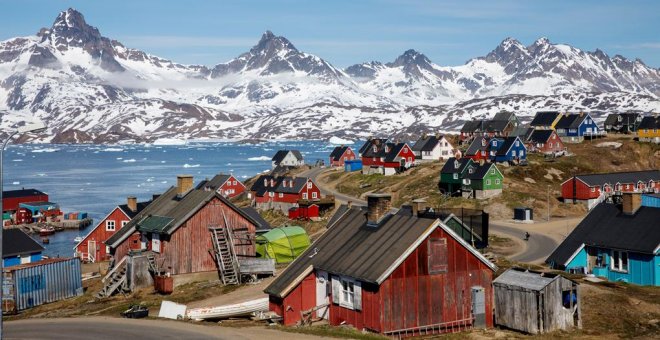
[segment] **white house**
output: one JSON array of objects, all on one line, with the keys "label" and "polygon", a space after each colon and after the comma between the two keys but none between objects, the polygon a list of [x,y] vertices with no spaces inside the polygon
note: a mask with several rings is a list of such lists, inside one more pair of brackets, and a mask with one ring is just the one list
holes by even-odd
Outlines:
[{"label": "white house", "polygon": [[284,166],[291,166],[295,167],[304,165],[304,159],[300,151],[296,150],[280,150],[272,157],[272,168],[279,166],[277,165]]},{"label": "white house", "polygon": [[416,161],[420,162],[444,159],[448,159],[454,156],[455,150],[445,136],[437,134],[438,135],[423,136],[416,142],[412,148],[415,155]]}]

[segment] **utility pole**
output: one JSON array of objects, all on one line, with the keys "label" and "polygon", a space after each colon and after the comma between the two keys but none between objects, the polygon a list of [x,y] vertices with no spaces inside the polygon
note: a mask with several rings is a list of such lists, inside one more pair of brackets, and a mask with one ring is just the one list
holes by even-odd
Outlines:
[{"label": "utility pole", "polygon": [[549,193],[550,185],[547,185],[547,221],[551,220],[550,219],[550,195]]}]

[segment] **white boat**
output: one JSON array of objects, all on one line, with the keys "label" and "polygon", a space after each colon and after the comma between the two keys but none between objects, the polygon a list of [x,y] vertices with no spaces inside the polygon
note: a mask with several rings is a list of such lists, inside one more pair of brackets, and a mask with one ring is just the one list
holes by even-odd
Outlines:
[{"label": "white boat", "polygon": [[207,307],[191,309],[187,309],[187,317],[193,320],[215,319],[219,319],[243,316],[249,316],[254,314],[252,313],[264,312],[270,310],[268,305],[270,299],[266,298],[262,298],[236,304],[213,307]]},{"label": "white boat", "polygon": [[74,238],[74,242],[76,243],[80,243],[83,239],[83,237],[82,236],[78,236]]}]

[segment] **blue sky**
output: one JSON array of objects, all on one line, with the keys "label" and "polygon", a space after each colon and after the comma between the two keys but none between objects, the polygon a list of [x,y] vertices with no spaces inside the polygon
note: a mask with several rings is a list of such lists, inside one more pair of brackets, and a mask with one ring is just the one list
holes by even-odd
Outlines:
[{"label": "blue sky", "polygon": [[315,54],[340,67],[371,60],[391,61],[407,49],[417,49],[439,65],[461,65],[470,58],[485,55],[507,37],[516,38],[527,46],[543,35],[555,43],[566,43],[585,50],[603,49],[610,56],[620,54],[631,59],[640,58],[648,65],[660,68],[660,1],[609,1],[605,0],[571,1],[474,1],[470,0],[450,1],[397,0],[381,1],[274,1],[137,1],[66,1],[0,0],[0,40],[34,34],[42,27],[49,27],[60,11],[72,6],[82,12],[88,23],[99,28],[103,35],[118,40],[127,46],[182,63],[211,65],[227,61],[254,46],[265,29],[286,37],[299,49]]}]

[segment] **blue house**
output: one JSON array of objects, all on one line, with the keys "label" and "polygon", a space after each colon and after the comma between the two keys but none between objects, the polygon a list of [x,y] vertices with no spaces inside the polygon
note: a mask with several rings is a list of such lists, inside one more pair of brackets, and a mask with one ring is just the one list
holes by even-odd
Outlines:
[{"label": "blue house", "polygon": [[619,205],[603,202],[596,206],[550,256],[546,261],[552,268],[596,275],[611,281],[620,281],[642,285],[660,286],[660,230],[658,222],[660,218],[660,207],[644,206],[639,193],[624,193],[623,198],[623,204]]},{"label": "blue house", "polygon": [[3,249],[3,265],[6,267],[22,264],[30,263],[42,260],[42,252],[44,249],[40,244],[20,229],[5,229],[3,235],[2,243]]},{"label": "blue house", "polygon": [[526,162],[527,156],[527,149],[525,145],[519,137],[508,137],[504,138],[495,138],[490,141],[490,160],[497,163],[508,162],[515,163]]},{"label": "blue house", "polygon": [[592,137],[600,135],[600,129],[591,116],[587,113],[581,113],[577,114],[567,114],[562,116],[555,126],[555,129],[557,133],[565,143],[581,143],[585,137]]}]

